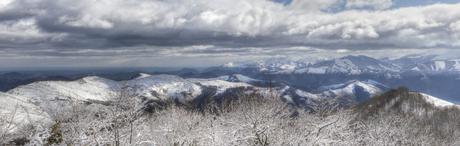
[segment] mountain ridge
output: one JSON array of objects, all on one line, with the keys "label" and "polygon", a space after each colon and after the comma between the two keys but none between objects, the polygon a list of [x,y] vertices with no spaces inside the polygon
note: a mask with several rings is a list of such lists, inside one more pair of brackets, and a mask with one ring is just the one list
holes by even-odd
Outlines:
[{"label": "mountain ridge", "polygon": [[457,59],[435,59],[435,56],[426,56],[416,57],[408,56],[395,59],[376,59],[368,56],[360,55],[350,55],[342,57],[326,60],[319,60],[315,62],[307,62],[300,60],[296,61],[287,59],[268,59],[264,61],[250,62],[244,62],[236,63],[232,62],[219,66],[226,69],[231,70],[235,69],[240,70],[252,68],[257,71],[260,72],[275,74],[327,74],[340,73],[353,75],[360,74],[381,74],[385,73],[396,74],[401,74],[405,72],[416,71],[423,73],[460,73],[460,61]]}]

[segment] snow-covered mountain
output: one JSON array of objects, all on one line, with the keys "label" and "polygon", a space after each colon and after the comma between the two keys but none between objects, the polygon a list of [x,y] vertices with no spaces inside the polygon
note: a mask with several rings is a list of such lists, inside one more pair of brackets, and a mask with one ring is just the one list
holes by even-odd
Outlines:
[{"label": "snow-covered mountain", "polygon": [[[153,101],[171,101],[185,104],[195,102],[201,98],[209,98],[220,99],[226,97],[234,98],[243,94],[252,95],[257,94],[263,96],[272,95],[281,97],[291,104],[301,107],[313,109],[326,103],[338,107],[347,107],[367,101],[373,97],[390,89],[387,86],[372,80],[358,81],[360,80],[352,80],[344,83],[324,86],[312,91],[307,91],[281,84],[278,86],[271,87],[257,85],[263,81],[239,74],[234,74],[212,78],[191,78],[187,79],[173,75],[154,75],[142,74],[140,77],[126,81],[114,81],[98,77],[87,77],[74,81],[48,81],[38,82],[18,87],[9,91],[8,94],[14,95],[26,102],[30,103],[51,114],[60,107],[64,106],[68,106],[74,103],[96,103],[109,104],[114,101],[119,97],[134,98],[138,99],[140,105]],[[444,105],[449,105],[444,102],[439,101],[427,96],[427,101],[438,101]]]},{"label": "snow-covered mountain", "polygon": [[222,94],[229,89],[234,88],[242,88],[240,87],[246,88],[253,87],[253,86],[247,83],[243,82],[229,82],[224,80],[208,79],[186,79],[188,80],[199,85],[201,85],[207,87],[212,87],[216,88],[216,93],[215,95],[217,96],[221,94]]},{"label": "snow-covered mountain", "polygon": [[298,70],[306,67],[310,64],[309,62],[299,61],[294,61],[286,59],[270,59],[272,60],[267,60],[263,62],[259,62],[258,65],[259,71],[264,72],[275,74],[284,74],[293,73]]},{"label": "snow-covered mountain", "polygon": [[384,92],[384,91],[389,89],[389,88],[382,84],[375,81],[370,80],[364,81],[353,80],[348,82],[340,84],[326,86],[320,87],[321,95],[324,97],[354,97],[356,100],[361,102],[367,100],[372,96],[374,96]]},{"label": "snow-covered mountain", "polygon": [[351,106],[368,100],[372,97],[380,94],[385,92],[389,88],[384,85],[375,81],[370,80],[366,81],[361,81],[353,80],[345,83],[326,86],[321,87],[317,91],[313,92],[308,92],[296,89],[290,87],[286,87],[282,92],[282,97],[288,101],[292,103],[308,106],[310,108],[314,108],[320,104],[328,103],[329,104],[335,104],[338,108]]},{"label": "snow-covered mountain", "polygon": [[458,59],[440,59],[435,57],[438,57],[434,55],[431,55],[427,56],[408,56],[396,59],[391,60],[387,60],[387,61],[399,66],[403,68],[402,72],[412,72],[426,74],[434,74],[447,73],[460,74],[460,60]]},{"label": "snow-covered mountain", "polygon": [[[57,107],[50,106],[49,102],[50,103],[58,103],[56,101],[65,102],[69,101],[86,102],[107,102],[112,100],[117,97],[122,87],[122,85],[118,82],[94,76],[90,76],[74,81],[43,81],[21,86],[11,90],[7,93],[23,97],[27,101],[39,106],[47,111],[52,111]],[[60,106],[59,104],[54,106]]]},{"label": "snow-covered mountain", "polygon": [[458,79],[460,78],[460,60],[456,59],[441,59],[436,56],[408,56],[400,58],[390,58],[377,59],[360,55],[362,56],[347,56],[339,58],[326,60],[319,60],[306,63],[301,61],[291,61],[284,59],[276,59],[264,61],[259,61],[259,64],[247,65],[250,63],[233,63],[230,68],[221,67],[218,73],[213,75],[217,76],[228,73],[235,74],[242,74],[267,80],[269,79],[278,83],[298,88],[302,90],[311,91],[325,85],[345,82],[349,80],[365,80],[369,79],[385,83],[390,87],[395,88],[402,85],[418,91],[426,92],[443,98],[458,102],[459,97],[458,91],[451,88],[459,85]]},{"label": "snow-covered mountain", "polygon": [[347,56],[339,58],[327,60],[320,60],[315,62],[295,61],[287,59],[270,59],[262,61],[250,62],[229,63],[221,66],[222,70],[242,71],[246,69],[253,70],[263,73],[278,74],[336,74],[336,73],[352,75],[369,74],[380,74],[393,75],[411,71],[414,71],[424,73],[460,73],[460,60],[456,59],[447,60],[435,59],[436,56],[408,56],[396,59],[377,59],[366,56],[361,55],[357,56]]},{"label": "snow-covered mountain", "polygon": [[356,74],[371,73],[378,73],[397,72],[401,69],[398,66],[379,60],[365,56],[347,56],[341,58],[330,60],[319,62],[308,67],[308,70],[304,70],[308,73],[314,73],[318,74],[333,73]]},{"label": "snow-covered mountain", "polygon": [[152,75],[145,73],[139,73],[139,76],[135,79],[147,78],[145,77],[149,77]]},{"label": "snow-covered mountain", "polygon": [[229,75],[221,76],[214,79],[216,79],[225,81],[234,82],[239,82],[250,83],[261,82],[261,80],[254,79],[247,76],[246,76],[239,74],[233,74]]},{"label": "snow-covered mountain", "polygon": [[137,96],[155,100],[166,100],[171,99],[179,101],[184,102],[192,100],[196,97],[201,94],[202,90],[200,86],[192,82],[182,78],[178,76],[170,75],[153,75],[151,76],[134,79],[135,80],[126,81],[125,87],[129,89],[129,92],[135,96]]},{"label": "snow-covered mountain", "polygon": [[409,69],[412,71],[416,71],[426,73],[460,73],[460,60],[431,60],[433,61],[424,62],[415,64],[412,68]]},{"label": "snow-covered mountain", "polygon": [[18,87],[7,92],[9,93],[23,96],[24,97],[30,97],[32,102],[38,102],[45,99],[48,100],[68,100],[66,99],[74,100],[89,101],[93,100],[98,101],[108,101],[116,97],[114,97],[121,88],[121,84],[118,82],[103,78],[94,76],[90,76],[74,81],[45,81],[37,82],[30,84]]},{"label": "snow-covered mountain", "polygon": [[273,58],[275,59],[261,60],[257,61],[239,62],[232,62],[222,65],[221,68],[225,68],[231,70],[235,70],[252,69],[256,71],[261,72],[275,74],[286,74],[293,73],[300,68],[304,68],[308,66],[311,62],[304,61],[298,60],[300,61],[295,61],[285,58]]},{"label": "snow-covered mountain", "polygon": [[178,76],[170,75],[156,75],[142,74],[138,77],[128,81],[115,81],[93,76],[84,78],[74,81],[43,81],[17,87],[7,92],[10,94],[20,96],[25,100],[46,109],[50,108],[49,103],[61,101],[64,102],[68,101],[85,102],[110,102],[116,99],[122,94],[138,97],[147,98],[151,100],[171,100],[185,102],[192,100],[202,94],[203,87],[216,87],[219,91],[217,92],[223,92],[227,89],[241,87],[253,87],[248,83],[260,81],[241,75],[230,75],[207,79],[185,79]]},{"label": "snow-covered mountain", "polygon": [[397,89],[394,89],[373,98],[369,100],[358,106],[356,110],[363,116],[368,116],[377,113],[397,113],[412,114],[420,116],[428,116],[432,115],[436,111],[451,108],[460,108],[460,106],[441,99],[430,95],[418,92],[414,92],[410,91],[406,88],[401,88]]},{"label": "snow-covered mountain", "polygon": [[211,88],[216,90],[214,96],[219,96],[225,92],[230,89],[239,88],[250,90],[262,90],[262,88],[256,88],[252,83],[258,83],[263,81],[255,79],[239,74],[232,74],[218,77],[214,78],[193,78],[185,79],[181,77],[172,75],[154,75],[142,74],[138,78],[131,80],[125,82],[125,88],[129,89],[129,92],[133,92],[130,94],[138,97],[147,98],[151,100],[171,100],[178,101],[184,103],[188,102],[195,99],[203,94],[208,94],[203,90],[208,90]]},{"label": "snow-covered mountain", "polygon": [[398,72],[402,69],[398,66],[383,60],[380,60],[365,56],[345,56],[345,57],[329,60],[318,61],[316,62],[295,61],[284,59],[274,59],[263,61],[259,61],[255,63],[230,63],[222,66],[228,69],[237,68],[241,70],[241,68],[254,68],[260,72],[275,74],[332,74],[336,73],[353,75],[360,74],[366,74],[389,73],[394,73]]}]

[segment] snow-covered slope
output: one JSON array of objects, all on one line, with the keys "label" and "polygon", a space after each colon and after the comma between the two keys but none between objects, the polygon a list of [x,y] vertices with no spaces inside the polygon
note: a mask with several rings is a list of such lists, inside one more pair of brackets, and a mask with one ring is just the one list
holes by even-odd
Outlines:
[{"label": "snow-covered slope", "polygon": [[432,96],[422,93],[409,91],[407,88],[399,88],[391,90],[373,98],[356,107],[356,111],[360,114],[365,117],[378,113],[398,113],[411,114],[419,116],[431,116],[438,113],[446,108],[454,107],[460,108],[459,106],[454,104]]},{"label": "snow-covered slope", "polygon": [[390,62],[402,67],[402,71],[409,72],[430,73],[430,74],[443,73],[460,73],[460,60],[458,59],[436,59],[436,55],[432,55],[428,56],[408,56],[392,60],[387,60]]},{"label": "snow-covered slope", "polygon": [[285,98],[288,102],[297,104],[298,105],[305,105],[310,107],[308,108],[313,108],[322,102],[325,103],[337,105],[337,107],[346,107],[354,105],[368,100],[372,97],[380,94],[386,91],[388,88],[382,84],[375,81],[367,80],[369,81],[361,81],[353,80],[348,82],[340,84],[325,86],[321,87],[316,91],[312,93],[289,87],[287,87],[281,90],[282,94],[281,97]]},{"label": "snow-covered slope", "polygon": [[260,72],[274,74],[336,74],[336,73],[352,75],[369,74],[384,74],[390,77],[398,77],[399,74],[406,72],[437,73],[460,73],[460,59],[435,59],[437,56],[408,56],[396,59],[377,59],[361,55],[359,56],[347,56],[333,59],[312,61],[308,62],[300,60],[278,59],[270,59],[262,61],[249,62],[229,63],[220,67],[234,71],[233,73],[237,73],[246,69],[251,69]]},{"label": "snow-covered slope", "polygon": [[64,101],[91,102],[109,102],[114,100],[124,92],[131,96],[145,98],[151,100],[172,100],[182,102],[186,102],[192,100],[202,94],[202,86],[212,86],[217,88],[216,94],[222,93],[231,88],[246,87],[254,87],[246,82],[250,82],[259,81],[242,75],[231,75],[208,79],[184,79],[178,76],[170,75],[154,75],[142,74],[137,78],[132,80],[119,82],[114,81],[98,77],[87,77],[74,81],[48,81],[38,82],[18,87],[7,92],[24,98],[27,101],[35,104],[50,112],[55,108],[65,105]]},{"label": "snow-covered slope", "polygon": [[363,81],[353,80],[348,82],[340,84],[326,86],[320,87],[320,89],[323,95],[330,96],[342,96],[353,95],[357,94],[358,90],[360,90],[365,93],[367,93],[372,96],[383,92],[388,88],[384,85],[375,81],[370,80],[366,81]]},{"label": "snow-covered slope", "polygon": [[441,99],[424,93],[420,93],[423,97],[425,101],[437,107],[442,107],[440,108],[447,107],[460,107],[460,106],[455,104]]},{"label": "snow-covered slope", "polygon": [[107,101],[113,99],[117,93],[121,88],[121,84],[115,81],[93,76],[89,76],[75,81],[48,81],[38,82],[27,85],[21,86],[17,88],[11,90],[7,92],[9,93],[19,95],[30,98],[34,102],[44,99],[52,100],[56,99],[57,100],[61,99],[65,100],[68,99],[86,101],[94,100],[99,101]]},{"label": "snow-covered slope", "polygon": [[46,124],[52,121],[49,115],[33,104],[26,101],[24,97],[21,97],[13,95],[0,92],[0,125],[6,127],[1,127],[2,129],[0,131],[6,132],[5,134],[9,133],[13,133],[20,128],[29,124],[39,125],[38,123]]},{"label": "snow-covered slope", "polygon": [[411,71],[416,71],[426,73],[460,73],[460,60],[431,60],[433,61],[429,61],[415,64],[415,65],[410,68]]},{"label": "snow-covered slope", "polygon": [[263,61],[259,61],[257,65],[258,69],[262,72],[266,72],[274,74],[286,74],[293,73],[300,68],[303,68],[309,65],[309,62],[299,61],[295,61],[284,58],[278,58],[274,59],[271,59]]},{"label": "snow-covered slope", "polygon": [[147,78],[145,77],[149,77],[152,75],[145,73],[139,73],[139,76],[135,79]]},{"label": "snow-covered slope", "polygon": [[309,62],[303,61],[295,61],[285,58],[273,58],[271,59],[254,61],[240,62],[232,62],[222,65],[221,68],[225,68],[231,70],[253,69],[254,70],[258,72],[261,72],[275,74],[287,74],[295,72],[298,68],[302,68],[308,66]]},{"label": "snow-covered slope", "polygon": [[134,95],[151,99],[156,100],[165,100],[170,99],[177,100],[181,102],[185,102],[191,100],[201,94],[202,88],[192,82],[177,76],[169,75],[152,75],[152,76],[131,80],[126,82],[126,86]]},{"label": "snow-covered slope", "polygon": [[[242,93],[276,96],[282,97],[292,104],[301,105],[315,106],[324,101],[331,103],[337,103],[338,105],[349,106],[369,100],[373,96],[378,95],[390,89],[382,84],[371,80],[363,81],[353,80],[345,83],[325,86],[313,91],[309,92],[294,88],[287,85],[270,87],[251,84],[254,82],[263,82],[240,74],[232,74],[234,75],[221,76],[216,78],[202,79],[191,78],[187,79],[172,75],[142,75],[141,77],[131,80],[118,82],[98,77],[87,77],[74,81],[52,81],[38,82],[22,86],[9,91],[8,93],[20,96],[22,100],[29,102],[38,106],[52,116],[53,111],[61,106],[65,106],[75,102],[109,102],[114,100],[122,94],[132,97],[138,97],[142,102],[155,100],[160,101],[173,101],[185,103],[204,97],[214,97],[237,96]],[[445,101],[439,100],[427,96],[426,100],[441,106],[448,105]]]},{"label": "snow-covered slope", "polygon": [[214,79],[216,79],[225,81],[234,82],[241,82],[248,83],[261,82],[261,80],[254,79],[247,76],[246,76],[239,74],[231,74],[233,75],[229,75],[221,76]]},{"label": "snow-covered slope", "polygon": [[229,89],[233,88],[246,87],[254,87],[251,85],[246,83],[240,82],[231,82],[223,80],[209,79],[186,79],[192,82],[203,86],[210,87],[214,87],[217,89],[216,94],[217,95],[221,94],[228,90]]},{"label": "snow-covered slope", "polygon": [[18,87],[7,92],[25,98],[24,100],[28,101],[45,109],[51,110],[48,104],[54,101],[84,101],[89,102],[93,101],[102,102],[106,102],[116,98],[121,88],[121,84],[115,81],[110,80],[98,77],[90,76],[92,77],[87,77],[74,81],[47,81],[37,82],[30,84]]},{"label": "snow-covered slope", "polygon": [[335,59],[319,61],[315,62],[306,62],[301,60],[295,61],[290,60],[286,59],[272,59],[264,61],[260,61],[253,63],[240,63],[238,64],[232,63],[222,66],[229,68],[254,68],[261,72],[265,72],[275,74],[292,74],[290,73],[299,74],[329,74],[338,73],[354,75],[359,74],[369,73],[373,74],[378,73],[397,73],[402,69],[398,66],[384,60],[380,60],[365,56],[346,56],[344,57]]},{"label": "snow-covered slope", "polygon": [[322,74],[329,73],[340,73],[349,74],[356,75],[354,74],[373,73],[378,73],[397,72],[400,70],[398,66],[379,60],[365,56],[347,56],[341,58],[325,61],[319,62],[310,66],[306,71],[306,73]]}]

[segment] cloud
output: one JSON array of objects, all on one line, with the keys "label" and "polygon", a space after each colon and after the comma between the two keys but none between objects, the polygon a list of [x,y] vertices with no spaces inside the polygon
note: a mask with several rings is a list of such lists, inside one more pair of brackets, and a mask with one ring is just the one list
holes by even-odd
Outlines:
[{"label": "cloud", "polygon": [[387,9],[391,7],[393,4],[392,0],[347,0],[346,7],[349,8],[371,8],[379,10]]},{"label": "cloud", "polygon": [[[218,54],[222,56],[234,54],[254,54],[261,53],[265,55],[296,47],[315,48],[337,51],[346,50],[354,51],[382,49],[398,49],[419,48],[423,49],[438,48],[446,48],[450,49],[460,47],[460,4],[437,4],[425,6],[389,9],[392,5],[392,0],[293,0],[290,4],[286,5],[266,0],[115,0],[2,0],[0,4],[0,50],[28,56],[29,54],[47,56],[101,56],[130,54],[135,56],[149,53],[170,56],[194,56],[206,54]],[[345,4],[345,9],[337,11],[330,10]]]}]

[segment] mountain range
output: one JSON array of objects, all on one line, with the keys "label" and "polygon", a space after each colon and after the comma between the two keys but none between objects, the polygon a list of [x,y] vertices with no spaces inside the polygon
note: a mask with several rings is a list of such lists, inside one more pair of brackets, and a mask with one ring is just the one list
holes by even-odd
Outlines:
[{"label": "mountain range", "polygon": [[[366,56],[358,55],[360,56],[345,56],[340,58],[321,60],[310,62],[304,60],[274,59],[263,61],[232,62],[216,67],[212,67],[195,74],[195,76],[206,77],[218,76],[228,74],[243,74],[255,78],[263,80],[271,80],[298,88],[307,91],[312,91],[327,85],[343,83],[352,80],[372,80],[386,85],[391,88],[396,88],[400,86],[405,86],[413,90],[421,92],[425,92],[450,101],[460,103],[460,92],[454,88],[460,86],[460,64],[459,59],[441,59],[434,56],[409,56],[393,59],[386,58],[378,59]],[[190,74],[186,76],[194,76]]]},{"label": "mountain range", "polygon": [[378,59],[369,57],[367,56],[359,55],[357,56],[347,56],[339,58],[327,60],[321,60],[314,62],[308,62],[303,60],[297,61],[286,59],[272,59],[264,61],[248,62],[231,62],[212,69],[231,70],[237,71],[240,70],[249,70],[273,74],[337,74],[337,73],[350,75],[367,74],[383,74],[387,73],[392,74],[401,74],[409,72],[416,72],[424,74],[430,74],[449,73],[460,74],[460,60],[456,59],[436,59],[435,56],[408,56],[396,59]]},{"label": "mountain range", "polygon": [[[200,105],[208,99],[218,103],[229,98],[235,99],[253,96],[269,97],[273,96],[282,98],[291,108],[313,112],[326,108],[329,109],[336,109],[352,107],[371,100],[373,96],[377,96],[390,90],[390,87],[376,81],[370,80],[351,80],[343,83],[323,86],[311,91],[304,90],[281,83],[271,83],[268,85],[264,81],[239,74],[234,74],[210,78],[184,78],[174,75],[151,75],[143,73],[134,79],[122,81],[115,81],[95,76],[90,76],[72,81],[42,81],[20,86],[0,94],[0,101],[2,105],[0,110],[3,115],[7,115],[13,113],[18,114],[13,119],[15,124],[34,122],[47,122],[52,121],[54,115],[57,115],[58,109],[76,104],[97,104],[108,105],[122,98],[135,98],[137,102],[136,107],[147,111],[159,103],[169,103]],[[457,105],[432,96],[422,93],[424,102],[441,107],[451,107]],[[15,130],[15,125],[11,125],[11,131]]]}]

